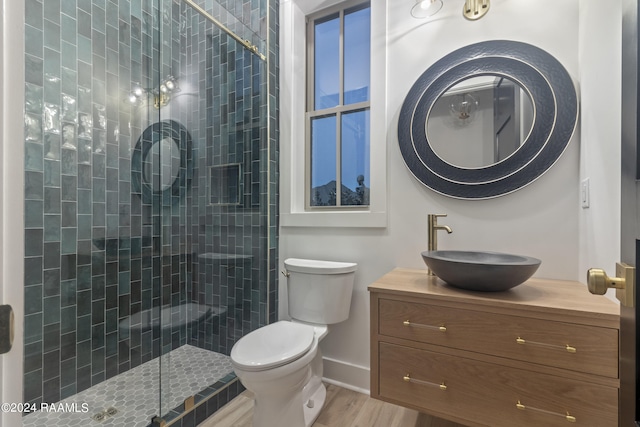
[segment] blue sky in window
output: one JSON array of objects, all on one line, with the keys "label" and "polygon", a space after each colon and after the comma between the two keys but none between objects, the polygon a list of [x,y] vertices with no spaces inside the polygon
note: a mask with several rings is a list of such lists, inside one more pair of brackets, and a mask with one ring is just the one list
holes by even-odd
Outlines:
[{"label": "blue sky in window", "polygon": [[[370,72],[370,7],[345,14],[344,43],[344,104],[352,104],[369,100]],[[339,47],[340,39],[339,17],[315,24],[315,110],[338,106],[339,100]],[[358,185],[358,175],[364,176],[364,184],[369,188],[369,112],[361,111],[343,116],[341,128],[342,148],[342,162],[341,166],[342,184],[354,191]],[[315,120],[312,129],[312,188],[324,185],[336,179],[336,126],[339,126],[335,119],[322,118]]]}]

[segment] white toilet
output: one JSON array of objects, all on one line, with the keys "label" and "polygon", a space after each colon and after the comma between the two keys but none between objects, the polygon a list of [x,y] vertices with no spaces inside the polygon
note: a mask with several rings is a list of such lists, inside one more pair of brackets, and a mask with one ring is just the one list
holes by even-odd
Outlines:
[{"label": "white toilet", "polygon": [[315,421],[325,401],[326,390],[322,382],[322,357],[317,343],[328,333],[328,325],[345,321],[349,315],[353,284],[357,264],[351,263],[297,259],[291,258],[284,261],[285,274],[288,278],[288,299],[291,321],[280,321],[260,328],[241,338],[232,348],[230,357],[237,376],[245,387],[254,393],[255,402],[253,427],[308,427]]}]

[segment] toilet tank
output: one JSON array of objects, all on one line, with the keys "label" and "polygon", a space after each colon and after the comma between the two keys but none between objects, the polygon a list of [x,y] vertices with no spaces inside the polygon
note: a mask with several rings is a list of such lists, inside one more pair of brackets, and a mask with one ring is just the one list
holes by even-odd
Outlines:
[{"label": "toilet tank", "polygon": [[325,325],[342,322],[347,319],[349,315],[355,272],[358,264],[352,263],[289,258],[284,261],[285,269],[288,276],[287,284],[289,311],[291,318],[305,322]]}]

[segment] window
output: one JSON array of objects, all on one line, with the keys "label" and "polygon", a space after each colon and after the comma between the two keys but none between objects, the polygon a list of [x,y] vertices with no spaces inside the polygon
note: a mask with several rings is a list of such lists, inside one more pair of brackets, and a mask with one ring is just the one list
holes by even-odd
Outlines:
[{"label": "window", "polygon": [[346,2],[346,6],[309,17],[307,25],[307,74],[305,206],[309,209],[332,208],[362,209],[370,206],[370,151],[371,11],[369,2],[357,4]]},{"label": "window", "polygon": [[[280,165],[278,169],[280,180],[280,227],[308,227],[383,228],[387,226],[388,193],[387,160],[388,141],[391,130],[387,109],[387,11],[389,1],[346,0],[290,0],[281,2],[280,51],[280,106],[279,111],[280,149]],[[368,104],[353,100],[349,95],[343,111],[330,111],[328,107],[316,109],[314,97],[315,85],[313,77],[315,22],[327,22],[337,17],[338,29],[345,25],[345,17],[356,18],[363,16],[354,13],[364,9],[370,17],[367,30],[353,30],[359,35],[368,36],[366,49],[355,48],[355,44],[349,42],[349,18],[347,20],[346,48],[340,46],[339,38],[333,45],[338,52],[338,65],[333,72],[335,88],[323,85],[323,91],[339,99],[341,91],[344,100],[344,89],[340,90],[340,74],[342,71],[346,92],[356,95],[354,88],[365,87]],[[352,194],[358,189],[357,175],[362,174],[363,178],[360,191],[365,199],[368,195],[368,205],[346,205],[340,193],[340,205],[312,206],[311,141],[311,117],[316,127],[331,126],[333,133],[326,139],[333,149],[322,151],[331,153],[331,165],[321,165],[331,171],[331,179],[316,174],[317,180],[324,184],[335,179],[340,182],[339,189],[344,183]],[[370,66],[364,84],[359,80],[354,80],[350,71],[353,62]],[[359,166],[342,153],[349,148],[356,153],[359,148],[364,154],[357,158],[362,162],[361,173],[351,172]],[[352,138],[365,132],[366,148],[361,148],[352,141],[344,142],[345,134]],[[350,118],[354,118],[365,125],[358,128]],[[371,60],[355,59],[364,52]],[[352,109],[361,116],[348,115]],[[347,58],[341,68],[340,57]],[[352,130],[342,132],[343,126]],[[317,163],[315,172],[320,172],[319,167]],[[340,55],[340,48],[347,52]],[[328,62],[326,55],[321,61]],[[333,191],[337,202],[339,196]],[[321,136],[316,135],[316,144]],[[331,118],[322,122],[323,117]],[[323,97],[323,102],[331,98]]]}]

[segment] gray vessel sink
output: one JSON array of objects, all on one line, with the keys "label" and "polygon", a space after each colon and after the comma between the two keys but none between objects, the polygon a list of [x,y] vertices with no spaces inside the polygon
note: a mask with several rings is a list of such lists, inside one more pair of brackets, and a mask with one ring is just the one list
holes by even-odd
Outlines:
[{"label": "gray vessel sink", "polygon": [[491,292],[508,290],[524,282],[532,276],[541,264],[540,260],[532,257],[493,252],[448,250],[422,251],[422,256],[424,261],[434,274],[452,286],[468,290]]}]

